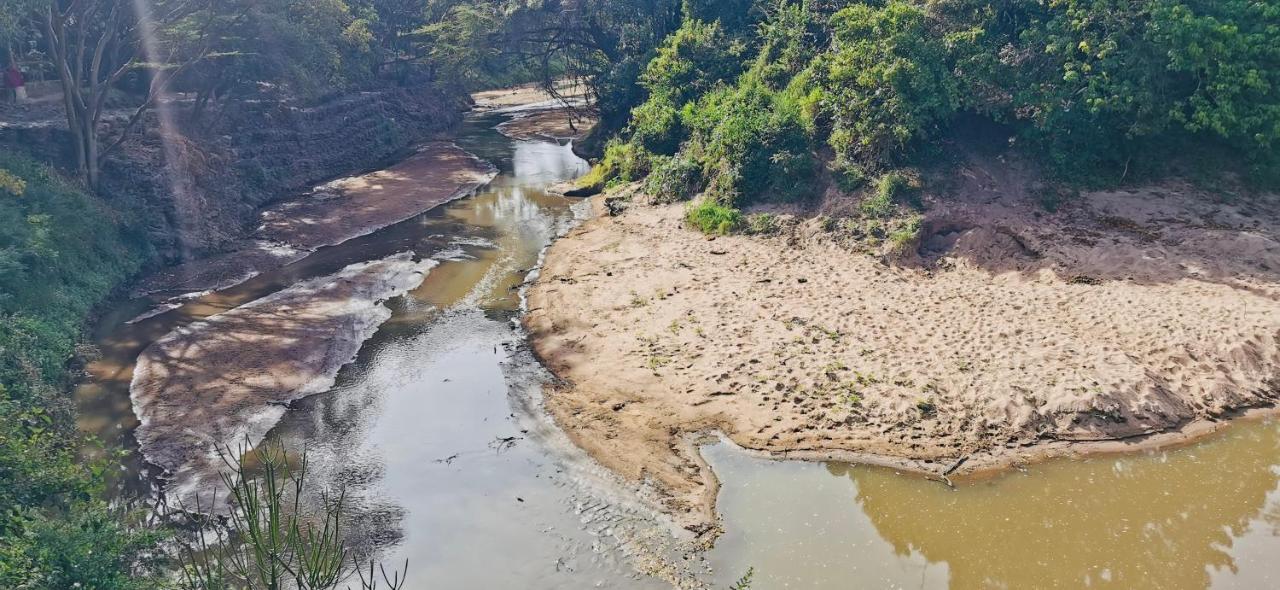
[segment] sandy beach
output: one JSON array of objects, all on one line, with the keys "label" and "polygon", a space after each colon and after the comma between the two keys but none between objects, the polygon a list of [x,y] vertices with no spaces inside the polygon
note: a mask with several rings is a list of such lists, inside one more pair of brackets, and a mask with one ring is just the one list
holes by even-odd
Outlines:
[{"label": "sandy beach", "polygon": [[918,247],[894,263],[851,249],[820,217],[788,223],[779,235],[709,238],[683,226],[683,205],[634,205],[612,217],[595,197],[595,216],[552,245],[539,278],[529,289],[526,322],[536,352],[564,383],[547,393],[547,407],[572,439],[604,465],[653,491],[668,512],[695,532],[716,531],[715,479],[696,451],[696,441],[717,432],[746,448],[789,457],[861,461],[953,478],[1054,455],[1175,443],[1216,428],[1245,409],[1273,407],[1280,393],[1280,221],[1274,195],[1226,204],[1183,185],[1081,195],[1070,207],[1050,215],[993,171],[975,166],[965,170],[960,194],[930,202]]}]

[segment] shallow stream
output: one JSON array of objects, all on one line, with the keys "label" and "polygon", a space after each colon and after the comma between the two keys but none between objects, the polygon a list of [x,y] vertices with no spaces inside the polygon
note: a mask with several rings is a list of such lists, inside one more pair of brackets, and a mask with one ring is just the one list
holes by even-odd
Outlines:
[{"label": "shallow stream", "polygon": [[[753,567],[756,588],[947,588],[1118,587],[1129,588],[1275,588],[1280,580],[1280,425],[1262,420],[1241,424],[1196,445],[1160,452],[1056,461],[984,480],[959,481],[957,489],[883,468],[767,460],[720,443],[704,449],[723,484],[719,497],[725,533],[706,557],[712,570],[671,553],[667,526],[570,444],[539,409],[541,386],[550,378],[529,353],[514,321],[520,306],[519,288],[547,244],[582,214],[582,202],[550,194],[543,189],[587,170],[566,144],[510,140],[491,129],[501,118],[480,116],[470,120],[457,144],[497,165],[501,174],[478,194],[358,239],[317,252],[292,265],[136,323],[125,323],[155,302],[123,302],[106,316],[97,337],[102,354],[77,392],[83,429],[131,449],[135,421],[127,394],[132,365],[140,350],[174,328],[353,263],[407,250],[438,262],[418,289],[389,303],[395,313],[339,376],[334,390],[297,402],[272,434],[294,449],[306,448],[319,481],[351,491],[360,538],[379,548],[389,565],[408,561],[412,588],[662,588],[667,584],[635,573],[630,561],[668,558],[720,589]],[[125,495],[147,495],[155,482],[142,461],[130,454],[119,478]]]}]

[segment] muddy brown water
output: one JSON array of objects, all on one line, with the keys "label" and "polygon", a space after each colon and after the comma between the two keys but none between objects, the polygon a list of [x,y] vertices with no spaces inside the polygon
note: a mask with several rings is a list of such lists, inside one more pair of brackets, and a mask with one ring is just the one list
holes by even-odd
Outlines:
[{"label": "muddy brown water", "polygon": [[[102,354],[76,392],[84,430],[131,450],[135,421],[127,392],[133,361],[148,343],[183,325],[350,264],[407,250],[439,262],[418,289],[389,303],[394,314],[341,373],[332,391],[297,402],[271,435],[309,453],[316,481],[327,487],[344,486],[352,497],[354,535],[392,565],[408,560],[412,588],[660,588],[666,585],[631,568],[630,557],[644,553],[681,561],[691,577],[721,589],[752,567],[756,588],[1277,588],[1280,576],[1280,423],[1260,420],[1241,423],[1194,445],[1157,452],[1058,460],[983,480],[961,481],[955,488],[888,469],[843,464],[773,461],[719,443],[703,450],[722,482],[718,503],[725,532],[702,563],[663,553],[666,525],[569,444],[538,407],[541,386],[550,378],[529,353],[514,319],[520,307],[519,289],[543,248],[582,213],[582,202],[546,193],[544,187],[587,170],[565,144],[508,140],[491,129],[503,118],[491,115],[471,119],[457,143],[499,166],[500,176],[477,194],[362,238],[321,250],[290,266],[133,324],[125,323],[156,302],[124,301],[108,312],[95,336]],[[118,480],[121,497],[148,497],[158,479],[135,454],[126,455]]]}]

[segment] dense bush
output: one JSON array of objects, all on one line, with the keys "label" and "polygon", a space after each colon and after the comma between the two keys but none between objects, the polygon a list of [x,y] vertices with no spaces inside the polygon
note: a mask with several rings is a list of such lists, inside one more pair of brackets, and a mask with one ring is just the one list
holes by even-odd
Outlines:
[{"label": "dense bush", "polygon": [[829,142],[839,156],[852,161],[896,164],[901,162],[910,144],[935,132],[956,109],[956,81],[950,74],[944,42],[930,26],[924,8],[901,1],[891,1],[882,8],[858,5],[837,12],[831,19],[833,38],[832,49],[820,57],[816,68],[823,94],[821,99],[832,121]]},{"label": "dense bush", "polygon": [[652,155],[641,147],[631,143],[612,140],[606,145],[604,157],[589,173],[578,180],[580,186],[599,189],[613,184],[636,181],[645,177],[650,173]]},{"label": "dense bush", "polygon": [[[1025,150],[1063,178],[1105,184],[1139,173],[1156,173],[1194,148],[1220,155],[1232,153],[1257,180],[1280,180],[1276,149],[1280,136],[1280,4],[1242,0],[1147,0],[1120,3],[1110,0],[992,3],[976,0],[889,0],[882,3],[757,1],[750,10],[714,8],[713,3],[698,3],[697,13],[668,38],[641,76],[649,99],[634,110],[626,140],[640,151],[673,156],[654,167],[663,174],[650,185],[667,200],[683,189],[687,198],[702,190],[722,205],[741,206],[757,200],[796,200],[812,193],[816,160],[826,160],[840,189],[858,191],[868,177],[935,157],[937,141],[976,124],[1006,129]],[[741,27],[741,14],[750,14],[753,27]]]},{"label": "dense bush", "polygon": [[50,170],[12,152],[0,152],[0,176],[17,179],[0,191],[0,307],[0,507],[0,588],[143,588],[150,582],[131,571],[141,554],[155,542],[152,535],[129,526],[99,499],[105,461],[83,461],[65,390],[69,384],[67,366],[91,308],[109,294],[114,287],[139,268],[145,252],[143,239],[113,211]]},{"label": "dense bush", "polygon": [[685,153],[677,156],[655,156],[653,162],[653,170],[646,180],[645,191],[663,202],[670,202],[686,198],[701,191],[702,185],[702,171],[700,163]]}]

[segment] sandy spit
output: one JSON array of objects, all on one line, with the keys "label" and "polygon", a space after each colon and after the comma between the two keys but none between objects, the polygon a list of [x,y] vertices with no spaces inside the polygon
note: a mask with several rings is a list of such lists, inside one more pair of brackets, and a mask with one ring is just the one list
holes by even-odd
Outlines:
[{"label": "sandy spit", "polygon": [[160,292],[220,290],[296,261],[322,247],[335,245],[411,218],[444,203],[472,194],[497,175],[493,166],[449,142],[432,142],[422,146],[411,156],[385,169],[333,181],[319,186],[305,196],[271,205],[260,213],[260,224],[252,235],[231,251],[196,260],[164,270],[143,280],[134,291],[141,295]]},{"label": "sandy spit", "polygon": [[596,197],[596,215],[551,246],[538,279],[528,290],[527,327],[536,353],[564,383],[548,389],[545,405],[573,440],[614,472],[657,491],[664,509],[690,530],[714,533],[716,480],[696,450],[706,433],[720,432],[742,447],[787,457],[862,461],[952,477],[1056,455],[1174,443],[1210,431],[1247,408],[1273,408],[1280,395],[1280,210],[1274,197],[1227,206],[1180,186],[1085,195],[1066,212],[1047,216],[1019,190],[1000,190],[988,172],[977,170],[967,196],[929,209],[920,246],[898,264],[846,248],[815,220],[797,224],[780,236],[707,238],[682,226],[682,206],[635,206],[611,218]]},{"label": "sandy spit", "polygon": [[146,349],[138,359],[130,389],[134,410],[141,422],[135,434],[146,460],[166,470],[170,479],[167,491],[168,500],[194,508],[197,492],[204,507],[209,507],[208,491],[216,488],[220,471],[225,467],[217,449],[242,443],[257,444],[278,421],[292,401],[330,389],[340,368],[354,359],[363,342],[392,314],[382,303],[418,286],[435,261],[415,261],[408,252],[381,260],[351,265],[335,275],[309,280],[166,335]]},{"label": "sandy spit", "polygon": [[511,138],[521,140],[542,140],[559,141],[580,139],[590,131],[597,121],[594,113],[571,107],[564,107],[537,111],[525,114],[516,115],[512,119],[497,126],[498,131]]}]

